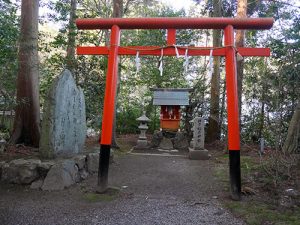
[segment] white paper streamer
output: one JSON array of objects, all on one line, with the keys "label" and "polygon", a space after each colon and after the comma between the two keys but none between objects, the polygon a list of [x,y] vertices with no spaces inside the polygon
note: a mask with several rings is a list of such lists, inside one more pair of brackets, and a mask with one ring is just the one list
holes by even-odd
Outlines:
[{"label": "white paper streamer", "polygon": [[212,52],[213,54],[213,49],[210,49],[209,63],[208,68],[208,72],[207,73],[208,79],[211,78],[213,70],[213,59]]},{"label": "white paper streamer", "polygon": [[176,45],[174,45],[176,56],[178,59],[180,56],[178,49]]},{"label": "white paper streamer", "polygon": [[136,70],[136,74],[140,71],[141,65],[139,55],[139,51],[137,51],[135,59]]},{"label": "white paper streamer", "polygon": [[163,60],[162,62],[163,58],[163,47],[161,50],[161,56],[159,60],[160,62],[159,61],[159,66],[160,76],[164,75],[163,74]]},{"label": "white paper streamer", "polygon": [[237,51],[236,57],[237,61],[242,61],[243,59],[242,55],[238,52]]},{"label": "white paper streamer", "polygon": [[184,70],[185,75],[186,74],[188,70],[189,59],[188,52],[188,47],[185,51],[184,60],[185,58],[184,64],[183,62]]}]

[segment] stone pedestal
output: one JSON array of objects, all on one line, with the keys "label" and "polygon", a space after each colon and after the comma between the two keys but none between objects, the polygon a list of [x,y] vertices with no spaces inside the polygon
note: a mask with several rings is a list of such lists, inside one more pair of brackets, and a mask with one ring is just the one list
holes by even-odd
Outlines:
[{"label": "stone pedestal", "polygon": [[208,150],[195,150],[191,148],[189,148],[189,159],[194,160],[206,160],[210,158],[210,155],[208,154]]},{"label": "stone pedestal", "polygon": [[210,158],[210,155],[209,155],[207,150],[204,149],[204,142],[205,136],[204,129],[205,123],[204,118],[200,117],[195,117],[193,121],[193,138],[191,142],[191,145],[189,149],[189,158],[193,160],[206,160]]}]

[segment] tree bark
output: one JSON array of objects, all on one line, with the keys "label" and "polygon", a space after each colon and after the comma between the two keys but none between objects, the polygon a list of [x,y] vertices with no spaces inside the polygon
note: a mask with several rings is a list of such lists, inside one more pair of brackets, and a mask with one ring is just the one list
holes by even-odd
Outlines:
[{"label": "tree bark", "polygon": [[113,0],[113,13],[112,17],[116,18],[120,18],[123,17],[123,0]]},{"label": "tree bark", "polygon": [[[213,73],[211,83],[211,90],[210,111],[209,121],[206,140],[209,143],[219,139],[220,135],[219,117],[220,113],[219,114],[220,106],[219,108],[220,90],[220,58],[219,56],[215,56],[213,60]],[[220,47],[221,45],[221,30],[213,30],[213,47]],[[220,17],[222,16],[221,9],[221,5],[219,0],[213,0],[213,17]]]},{"label": "tree bark", "polygon": [[296,109],[293,114],[292,118],[290,122],[288,130],[287,137],[283,146],[283,151],[286,153],[292,153],[299,152],[300,150],[300,101]]},{"label": "tree bark", "polygon": [[[265,94],[267,91],[267,87],[264,81],[263,83],[262,91],[261,108],[260,119],[259,124],[258,135],[258,139],[264,138],[263,137],[263,133],[265,121],[265,106],[266,98]],[[265,74],[266,73],[262,74],[265,75]]]},{"label": "tree bark", "polygon": [[224,118],[225,106],[225,100],[226,96],[225,98],[226,90],[226,79],[224,79],[224,83],[222,89],[223,87],[222,92],[221,104],[220,115],[219,125],[220,133],[220,138],[221,140],[221,135],[223,122]]},{"label": "tree bark", "polygon": [[66,65],[67,69],[69,69],[75,78],[77,84],[78,82],[78,78],[75,73],[76,64],[75,55],[75,24],[76,14],[77,4],[77,0],[71,0],[71,8],[70,13],[69,24],[68,29],[69,27],[68,38],[67,52],[66,59]]},{"label": "tree bark", "polygon": [[[241,119],[242,100],[242,89],[243,77],[244,59],[237,61],[237,75],[238,91],[238,95],[239,113]],[[243,18],[247,17],[247,0],[238,0],[237,11],[237,17],[239,18]],[[245,35],[245,31],[243,30],[236,30],[236,37],[235,46],[238,47],[243,47],[244,45]]]},{"label": "tree bark", "polygon": [[[119,89],[121,78],[120,79],[121,72],[120,67],[119,69],[118,79],[117,86],[116,95],[116,99],[114,107],[115,108],[114,113],[114,118],[113,122],[112,145],[111,143],[112,148],[120,149],[118,148],[120,148],[117,143],[116,138],[116,124],[117,120],[116,116],[117,112],[116,112],[117,107],[117,103],[118,95],[120,88]],[[122,17],[123,15],[123,0],[113,0],[113,13],[112,17],[116,18],[117,17]]]},{"label": "tree bark", "polygon": [[39,0],[22,0],[21,7],[21,26],[20,43],[18,60],[19,62],[17,82],[17,103],[13,131],[10,142],[13,143],[23,143],[27,145],[37,147],[39,146],[40,132],[40,117],[39,94],[39,73],[38,50],[38,20]]}]

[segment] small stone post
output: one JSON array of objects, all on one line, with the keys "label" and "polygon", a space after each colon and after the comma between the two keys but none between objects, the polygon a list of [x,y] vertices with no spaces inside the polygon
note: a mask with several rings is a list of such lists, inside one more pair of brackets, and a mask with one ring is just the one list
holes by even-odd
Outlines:
[{"label": "small stone post", "polygon": [[209,159],[209,155],[207,150],[205,149],[204,148],[204,141],[205,137],[204,128],[205,125],[204,118],[200,117],[195,117],[193,121],[193,137],[190,148],[189,149],[189,158],[191,159],[200,160],[204,160]]},{"label": "small stone post", "polygon": [[150,120],[145,114],[145,111],[144,111],[142,116],[136,119],[140,122],[138,129],[139,128],[141,132],[138,139],[137,144],[134,148],[137,149],[145,149],[149,148],[147,139],[146,134],[146,132],[148,128],[147,123],[151,121]]}]

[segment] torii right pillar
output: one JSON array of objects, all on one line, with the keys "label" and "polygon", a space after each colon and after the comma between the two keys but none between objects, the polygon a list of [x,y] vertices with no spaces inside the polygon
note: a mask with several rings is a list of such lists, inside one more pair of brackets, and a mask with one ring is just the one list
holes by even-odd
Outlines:
[{"label": "torii right pillar", "polygon": [[228,25],[224,30],[224,34],[225,38],[224,42],[226,47],[226,58],[225,66],[226,72],[226,81],[227,103],[228,129],[228,139],[229,161],[229,169],[230,177],[231,195],[232,199],[236,200],[240,200],[241,196],[241,180],[240,157],[240,137],[239,114],[238,100],[237,79],[236,56],[236,51],[234,45],[234,30],[232,25]]}]

